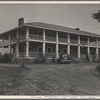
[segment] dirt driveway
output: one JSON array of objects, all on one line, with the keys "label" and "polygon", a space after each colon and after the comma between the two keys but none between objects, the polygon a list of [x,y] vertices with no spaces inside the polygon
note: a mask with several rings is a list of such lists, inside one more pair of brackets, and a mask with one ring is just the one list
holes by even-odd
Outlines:
[{"label": "dirt driveway", "polygon": [[26,65],[25,69],[16,65],[0,64],[0,94],[3,95],[39,95],[37,94],[44,95],[55,95],[59,94],[64,95],[100,95],[100,77],[98,77],[94,74],[92,73],[95,73],[95,69],[98,64],[96,63],[92,64],[94,63],[87,64],[88,63],[84,64],[44,64],[30,65]]}]

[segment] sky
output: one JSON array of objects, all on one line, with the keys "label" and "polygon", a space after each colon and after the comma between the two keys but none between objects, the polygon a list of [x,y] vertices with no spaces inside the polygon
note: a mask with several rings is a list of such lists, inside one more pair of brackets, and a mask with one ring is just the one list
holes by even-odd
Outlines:
[{"label": "sky", "polygon": [[86,31],[98,34],[100,34],[100,23],[92,18],[90,13],[97,12],[99,8],[100,10],[100,5],[98,4],[0,4],[0,33],[7,31],[13,28],[18,26],[18,19],[22,17],[24,18],[25,22],[25,23],[34,22],[42,22],[49,23],[57,25],[65,26],[71,28],[80,28],[80,30]]}]

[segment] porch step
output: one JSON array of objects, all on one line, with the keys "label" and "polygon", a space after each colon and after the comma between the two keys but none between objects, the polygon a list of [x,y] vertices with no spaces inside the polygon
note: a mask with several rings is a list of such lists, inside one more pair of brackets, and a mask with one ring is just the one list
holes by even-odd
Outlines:
[{"label": "porch step", "polygon": [[73,63],[88,63],[90,61],[86,60],[86,58],[72,58],[71,61]]}]

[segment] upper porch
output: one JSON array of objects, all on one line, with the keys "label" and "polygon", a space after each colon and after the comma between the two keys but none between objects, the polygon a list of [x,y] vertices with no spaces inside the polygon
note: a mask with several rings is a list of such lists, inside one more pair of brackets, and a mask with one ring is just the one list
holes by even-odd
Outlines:
[{"label": "upper porch", "polygon": [[60,43],[58,44],[62,43],[60,44],[65,43],[65,44],[67,43],[73,45],[81,45],[85,46],[83,45],[88,46],[88,45],[91,46],[100,46],[100,38],[96,37],[88,36],[84,35],[80,35],[72,33],[59,31],[52,30],[40,28],[34,27],[28,27],[24,26],[19,28],[18,28],[14,30],[8,32],[0,35],[0,46],[12,44],[19,42],[26,41],[28,39],[30,41],[34,41],[45,42],[43,41],[49,42]]}]

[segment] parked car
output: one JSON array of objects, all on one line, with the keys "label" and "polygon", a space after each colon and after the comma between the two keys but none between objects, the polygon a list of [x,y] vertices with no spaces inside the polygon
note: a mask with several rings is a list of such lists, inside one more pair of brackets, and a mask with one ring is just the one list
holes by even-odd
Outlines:
[{"label": "parked car", "polygon": [[58,63],[66,63],[70,64],[70,56],[67,54],[60,54],[59,56]]}]

